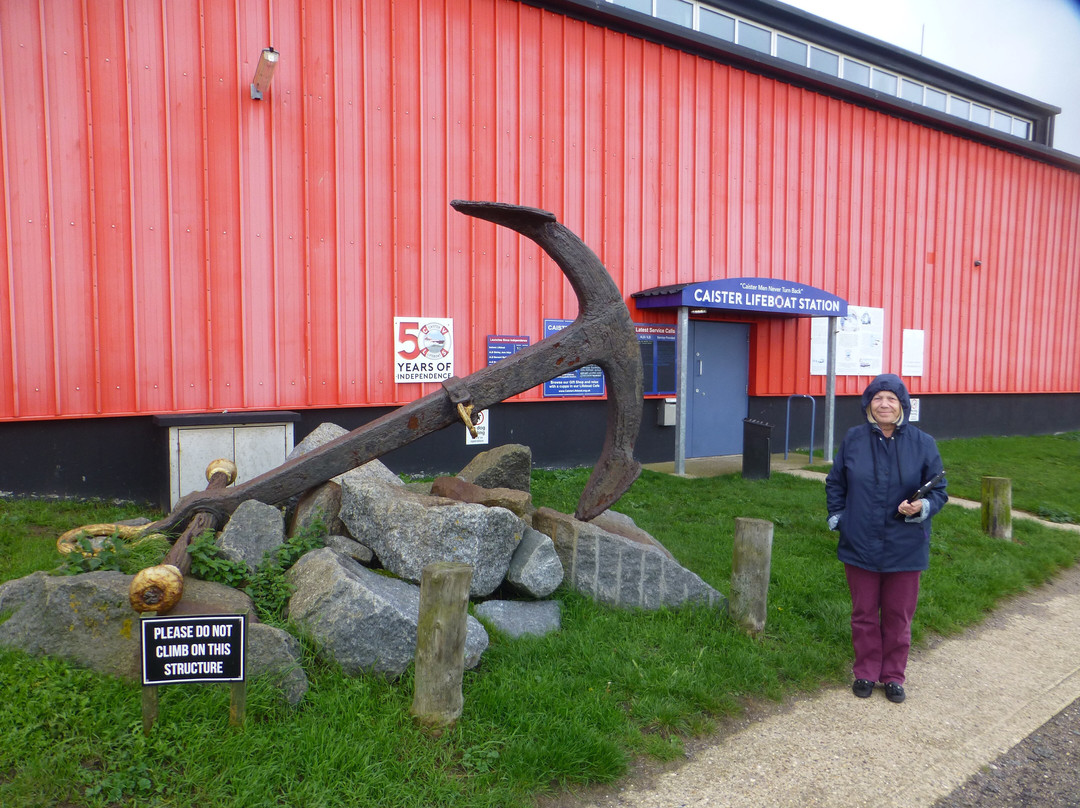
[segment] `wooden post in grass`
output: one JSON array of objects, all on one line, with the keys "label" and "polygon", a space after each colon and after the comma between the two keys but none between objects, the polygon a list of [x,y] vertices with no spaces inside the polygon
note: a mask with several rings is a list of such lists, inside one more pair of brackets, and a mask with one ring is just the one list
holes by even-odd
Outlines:
[{"label": "wooden post in grass", "polygon": [[1007,540],[1012,540],[1011,497],[1011,482],[1010,478],[983,476],[981,480],[981,504],[982,528],[984,532],[992,537]]},{"label": "wooden post in grass", "polygon": [[244,723],[246,715],[246,680],[230,683],[230,712],[229,725],[235,727],[242,727]]},{"label": "wooden post in grass", "polygon": [[767,613],[767,596],[771,563],[771,555],[774,527],[773,523],[766,520],[746,518],[736,518],[732,568],[730,613],[737,623],[751,634],[758,634],[765,628]]},{"label": "wooden post in grass", "polygon": [[463,678],[469,595],[473,568],[466,564],[451,562],[436,562],[426,566],[421,573],[419,613],[415,662],[415,687],[411,713],[418,722],[429,728],[439,730],[453,725],[460,716],[463,708],[462,682]]},{"label": "wooden post in grass", "polygon": [[[148,737],[152,728],[158,717],[159,709],[158,687],[154,685],[143,685],[141,695],[143,734]],[[140,613],[140,618],[151,618],[156,616],[156,612],[149,611]],[[142,634],[140,629],[140,639]]]}]

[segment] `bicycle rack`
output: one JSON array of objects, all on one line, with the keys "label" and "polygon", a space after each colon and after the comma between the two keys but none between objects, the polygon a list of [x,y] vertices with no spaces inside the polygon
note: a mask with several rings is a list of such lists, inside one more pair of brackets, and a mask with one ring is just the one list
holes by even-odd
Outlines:
[{"label": "bicycle rack", "polygon": [[788,449],[790,430],[790,416],[792,399],[797,398],[802,398],[809,399],[811,403],[810,446],[809,455],[809,463],[813,465],[814,459],[814,427],[816,420],[816,400],[812,396],[804,394],[795,394],[789,396],[787,400],[787,413],[785,430],[784,459],[788,459]]}]

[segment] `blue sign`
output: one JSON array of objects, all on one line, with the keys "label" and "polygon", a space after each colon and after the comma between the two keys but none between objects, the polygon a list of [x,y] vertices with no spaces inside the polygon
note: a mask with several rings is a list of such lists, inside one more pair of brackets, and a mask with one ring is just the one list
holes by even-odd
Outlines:
[{"label": "blue sign", "polygon": [[530,337],[522,335],[487,335],[487,364],[490,365],[510,356],[530,345]]},{"label": "blue sign", "polygon": [[764,278],[727,278],[696,283],[647,290],[633,294],[637,308],[666,308],[682,306],[690,308],[728,310],[778,314],[790,316],[829,317],[844,317],[847,313],[847,301],[821,289],[797,282]]},{"label": "blue sign", "polygon": [[[545,382],[543,386],[543,396],[550,397],[604,396],[605,392],[605,381],[602,369],[596,364],[582,367]],[[556,333],[571,324],[573,320],[544,319],[544,339]]]}]

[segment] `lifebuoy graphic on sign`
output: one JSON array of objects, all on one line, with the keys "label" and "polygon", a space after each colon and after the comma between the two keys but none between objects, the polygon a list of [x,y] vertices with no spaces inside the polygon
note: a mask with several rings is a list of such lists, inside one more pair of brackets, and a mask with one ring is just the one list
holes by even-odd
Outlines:
[{"label": "lifebuoy graphic on sign", "polygon": [[449,355],[451,351],[451,337],[449,328],[443,322],[435,321],[429,321],[420,327],[421,341],[421,354],[426,357],[443,358]]},{"label": "lifebuoy graphic on sign", "polygon": [[394,319],[395,345],[394,368],[394,383],[436,382],[445,380],[453,375],[453,319],[418,317],[399,317]]}]

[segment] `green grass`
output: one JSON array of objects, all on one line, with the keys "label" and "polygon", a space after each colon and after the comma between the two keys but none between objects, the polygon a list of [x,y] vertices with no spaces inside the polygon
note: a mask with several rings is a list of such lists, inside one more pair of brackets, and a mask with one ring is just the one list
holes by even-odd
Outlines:
[{"label": "green grass", "polygon": [[1026,511],[1051,521],[1080,523],[1080,431],[1052,435],[1016,437],[984,437],[971,439],[940,441],[938,445],[946,468],[950,494],[981,502],[981,479],[985,476],[1009,478],[1012,482],[1012,502],[1015,509]]},{"label": "green grass", "polygon": [[[764,481],[745,481],[739,476],[692,480],[645,472],[618,505],[710,584],[728,593],[735,516],[767,518],[775,524],[767,627],[760,637],[748,637],[717,612],[699,608],[643,613],[606,608],[562,588],[556,594],[563,606],[563,629],[546,637],[510,640],[495,633],[479,667],[464,676],[465,711],[457,726],[436,738],[423,733],[410,718],[412,671],[394,683],[371,677],[348,678],[306,653],[304,665],[312,686],[301,706],[290,708],[262,681],[249,682],[246,725],[239,730],[228,727],[228,687],[188,685],[162,688],[160,717],[148,739],[142,736],[139,687],[53,661],[0,650],[0,805],[97,806],[476,806],[531,806],[541,794],[620,778],[638,755],[670,760],[682,754],[684,739],[710,731],[721,717],[738,714],[746,704],[847,682],[850,667],[849,604],[834,535],[825,529],[822,484],[778,473]],[[914,627],[916,641],[956,632],[982,619],[1001,599],[1039,584],[1080,557],[1080,534],[1015,519],[1012,544],[983,537],[977,512],[948,507],[934,522],[933,553]],[[0,581],[56,566],[55,537],[75,525],[137,515],[137,510],[91,503],[30,503],[0,500]],[[535,503],[572,511],[588,474],[572,470],[533,473]],[[1075,460],[1029,481],[1051,508],[1073,508],[1076,499],[1055,499],[1079,475]],[[964,467],[958,441],[943,446],[951,481]],[[1041,443],[1015,451],[1045,457],[1049,450]],[[1012,451],[1009,440],[986,451],[993,457]]]},{"label": "green grass", "polygon": [[60,535],[71,529],[85,525],[118,522],[139,517],[154,518],[160,515],[132,503],[110,503],[93,500],[40,500],[0,499],[0,581],[21,577],[40,569],[51,569],[59,564],[60,558],[56,549],[56,542]]}]

